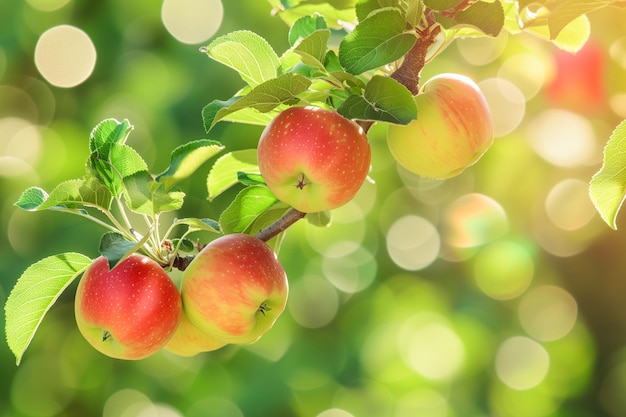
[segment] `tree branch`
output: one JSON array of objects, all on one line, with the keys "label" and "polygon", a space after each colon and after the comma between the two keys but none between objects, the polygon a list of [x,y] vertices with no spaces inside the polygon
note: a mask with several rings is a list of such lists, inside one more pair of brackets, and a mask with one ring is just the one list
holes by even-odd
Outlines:
[{"label": "tree branch", "polygon": [[404,85],[413,95],[417,95],[419,90],[420,78],[421,71],[425,65],[428,51],[433,44],[442,28],[437,24],[431,24],[422,30],[416,30],[419,36],[413,48],[406,54],[402,63],[390,76],[392,78]]},{"label": "tree branch", "polygon": [[299,220],[305,217],[306,213],[297,210],[292,208],[279,219],[275,222],[267,227],[259,231],[256,235],[257,238],[261,240],[266,242],[280,233],[284,231]]}]

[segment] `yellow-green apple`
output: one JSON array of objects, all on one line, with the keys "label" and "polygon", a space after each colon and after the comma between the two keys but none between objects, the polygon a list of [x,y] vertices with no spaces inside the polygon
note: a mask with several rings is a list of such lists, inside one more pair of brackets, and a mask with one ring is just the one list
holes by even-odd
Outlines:
[{"label": "yellow-green apple", "polygon": [[192,324],[205,334],[227,343],[244,344],[253,343],[265,333],[274,323],[285,307],[288,294],[288,282],[284,269],[273,251],[266,243],[251,235],[235,233],[222,236],[212,241],[203,248],[184,271],[181,284],[181,291],[184,311]]},{"label": "yellow-green apple", "polygon": [[107,259],[103,257],[96,258],[84,273],[78,285],[75,300],[75,315],[78,328],[89,343],[100,352],[111,357],[121,359],[141,359],[147,357],[161,349],[174,333],[178,325],[182,311],[181,298],[177,287],[159,264],[150,258],[134,253],[110,270]]},{"label": "yellow-green apple", "polygon": [[305,213],[325,211],[339,207],[351,200],[358,191],[367,176],[371,160],[371,152],[367,137],[361,127],[334,111],[307,106],[296,106],[284,110],[267,125],[260,138],[258,146],[258,160],[260,172],[270,189],[278,199]]},{"label": "yellow-green apple", "polygon": [[431,78],[424,84],[415,98],[418,110],[418,118],[405,125],[389,125],[387,137],[388,145],[392,155],[401,166],[414,173],[426,177],[443,179],[455,176],[476,162],[493,143],[494,138],[492,116],[486,100],[476,83],[466,76],[446,73]]},{"label": "yellow-green apple", "polygon": [[165,345],[164,349],[177,355],[189,357],[204,352],[216,350],[226,345],[226,342],[214,338],[204,333],[191,323],[185,314],[183,313],[179,324],[174,334]]}]

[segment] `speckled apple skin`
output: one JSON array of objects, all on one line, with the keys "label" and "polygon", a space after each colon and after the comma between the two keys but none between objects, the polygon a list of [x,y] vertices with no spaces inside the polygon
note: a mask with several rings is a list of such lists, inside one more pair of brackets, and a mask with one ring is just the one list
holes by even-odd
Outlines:
[{"label": "speckled apple skin", "polygon": [[181,288],[184,311],[192,324],[206,334],[228,343],[243,344],[253,343],[272,327],[277,318],[285,309],[288,293],[288,283],[286,273],[274,252],[266,243],[250,235],[236,233],[220,237],[212,241],[200,251],[183,273]]},{"label": "speckled apple skin", "polygon": [[371,160],[371,152],[368,140],[362,128],[352,121],[343,117],[334,111],[307,106],[296,106],[284,110],[267,125],[260,138],[258,146],[258,159],[260,172],[270,189],[280,200],[305,213],[318,212],[335,209],[349,202],[359,190],[369,171]]},{"label": "speckled apple skin", "polygon": [[147,257],[134,253],[110,271],[106,257],[99,257],[87,268],[78,285],[75,300],[75,315],[78,328],[90,344],[99,351],[108,356],[120,359],[143,359],[155,353],[163,347],[173,334],[179,322],[182,310],[181,298],[177,287],[159,264]]}]

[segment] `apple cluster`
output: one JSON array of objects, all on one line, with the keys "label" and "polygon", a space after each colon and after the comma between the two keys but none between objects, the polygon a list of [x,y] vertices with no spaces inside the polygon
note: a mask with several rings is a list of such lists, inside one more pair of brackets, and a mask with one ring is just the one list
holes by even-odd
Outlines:
[{"label": "apple cluster", "polygon": [[160,264],[144,255],[133,254],[110,270],[106,257],[98,257],[86,270],[78,285],[75,301],[75,315],[78,328],[89,343],[103,354],[120,359],[140,359],[148,357],[163,348],[180,356],[192,356],[198,353],[215,350],[227,344],[252,344],[269,329],[285,308],[288,292],[288,284],[285,272],[272,249],[264,242],[253,236],[242,234],[230,234],[215,239],[203,248],[185,270],[182,276],[180,291]]}]

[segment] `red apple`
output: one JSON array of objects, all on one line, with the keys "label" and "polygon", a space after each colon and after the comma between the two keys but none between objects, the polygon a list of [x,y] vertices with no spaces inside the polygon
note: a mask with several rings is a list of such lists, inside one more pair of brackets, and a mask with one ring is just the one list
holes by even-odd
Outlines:
[{"label": "red apple", "polygon": [[182,310],[180,294],[176,286],[159,264],[147,257],[135,253],[110,270],[105,257],[98,257],[86,270],[78,285],[75,301],[75,316],[79,330],[90,344],[100,352],[113,358],[126,359],[141,359],[147,357],[161,349],[174,333],[178,325]]},{"label": "red apple", "polygon": [[258,159],[260,171],[268,186],[278,199],[305,213],[325,211],[339,207],[351,200],[360,188],[366,177],[370,167],[371,153],[367,138],[362,129],[354,122],[345,118],[334,111],[311,107],[297,106],[283,111],[268,124],[261,135],[258,146]]},{"label": "red apple", "polygon": [[547,85],[545,90],[546,96],[551,105],[586,114],[593,114],[604,110],[608,100],[605,84],[606,80],[605,70],[606,64],[606,53],[601,45],[594,41],[588,41],[581,50],[574,54],[562,50],[556,49],[554,53],[555,72],[553,77]]},{"label": "red apple", "polygon": [[268,330],[285,308],[288,292],[288,284],[285,272],[274,252],[266,243],[255,237],[244,234],[229,234],[213,240],[199,252],[183,273],[181,288],[184,310],[191,323],[205,334],[227,343],[246,344],[254,342]]},{"label": "red apple", "polygon": [[440,74],[427,81],[415,98],[418,110],[418,118],[407,125],[390,125],[388,129],[388,146],[393,156],[399,164],[411,172],[426,177],[443,179],[455,176],[476,162],[493,143],[494,138],[492,117],[486,100],[477,85],[468,77],[456,74]]},{"label": "red apple", "polygon": [[218,340],[202,332],[189,321],[186,314],[182,314],[180,322],[174,334],[165,345],[164,349],[179,356],[193,356],[200,353],[216,350],[226,345],[226,342]]}]

